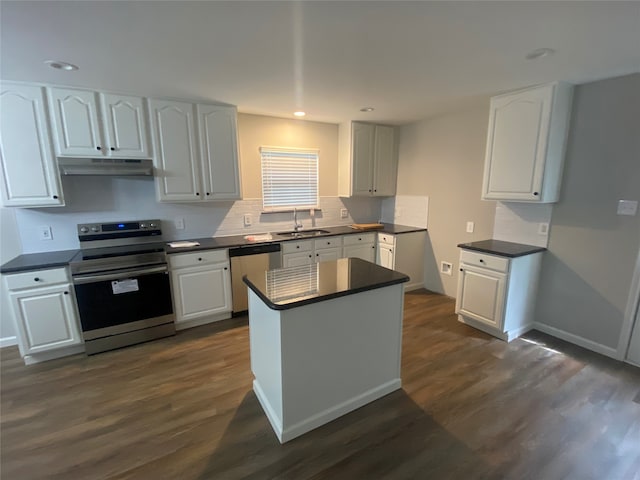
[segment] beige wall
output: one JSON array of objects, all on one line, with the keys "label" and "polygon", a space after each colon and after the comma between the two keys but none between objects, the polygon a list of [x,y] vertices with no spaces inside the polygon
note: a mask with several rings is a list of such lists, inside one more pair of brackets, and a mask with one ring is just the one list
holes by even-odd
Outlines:
[{"label": "beige wall", "polygon": [[[481,201],[481,197],[484,157],[489,112],[488,103],[485,107],[448,115],[402,127],[400,131],[398,195],[425,195],[429,197],[428,240],[426,248],[425,288],[455,297],[457,282],[459,249],[455,246],[460,243],[491,238],[494,224],[495,202]],[[453,263],[453,275],[440,275],[439,268],[441,260]],[[466,221],[475,221],[475,233],[466,233]]]},{"label": "beige wall", "polygon": [[550,229],[549,251],[544,256],[540,290],[537,306],[536,320],[561,331],[613,349],[617,347],[640,241],[640,213],[633,217],[616,215],[617,202],[621,199],[640,200],[640,73],[581,85],[576,87],[560,201],[554,207]]},{"label": "beige wall", "polygon": [[241,160],[243,199],[262,198],[261,173],[261,167],[259,150],[260,146],[269,146],[301,148],[319,148],[319,196],[338,196],[338,125],[300,120],[279,118],[239,113],[238,120],[239,154]]}]

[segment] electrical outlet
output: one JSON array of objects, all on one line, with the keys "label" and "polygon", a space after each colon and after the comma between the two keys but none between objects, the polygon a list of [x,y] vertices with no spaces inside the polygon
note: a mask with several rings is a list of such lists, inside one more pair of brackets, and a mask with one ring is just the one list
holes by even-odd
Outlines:
[{"label": "electrical outlet", "polygon": [[548,233],[549,227],[549,223],[542,222],[538,224],[538,234],[541,235],[547,235]]},{"label": "electrical outlet", "polygon": [[474,222],[470,221],[469,220],[466,224],[466,232],[469,233],[473,233],[474,231]]},{"label": "electrical outlet", "polygon": [[638,201],[626,200],[619,200],[617,210],[617,215],[622,215],[635,216],[637,212]]},{"label": "electrical outlet", "polygon": [[52,231],[50,226],[40,226],[38,230],[40,240],[52,240]]},{"label": "electrical outlet", "polygon": [[184,220],[183,218],[176,218],[174,221],[175,228],[178,230],[183,230],[185,229],[185,225]]},{"label": "electrical outlet", "polygon": [[344,219],[344,218],[348,218],[348,210],[346,208],[342,208],[340,211],[340,217]]},{"label": "electrical outlet", "polygon": [[252,219],[251,214],[244,214],[244,226],[247,227],[252,225]]},{"label": "electrical outlet", "polygon": [[451,276],[452,274],[453,267],[452,263],[443,261],[441,263],[441,267],[440,272],[447,275]]}]

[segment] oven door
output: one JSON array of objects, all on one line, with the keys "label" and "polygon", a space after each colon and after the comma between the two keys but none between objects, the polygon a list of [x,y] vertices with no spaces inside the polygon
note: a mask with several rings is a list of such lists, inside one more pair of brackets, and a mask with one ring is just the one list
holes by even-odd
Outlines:
[{"label": "oven door", "polygon": [[121,333],[126,330],[147,328],[166,323],[173,323],[174,318],[169,277],[166,264],[157,266],[131,269],[121,271],[73,276],[73,279],[80,320],[85,340]]}]

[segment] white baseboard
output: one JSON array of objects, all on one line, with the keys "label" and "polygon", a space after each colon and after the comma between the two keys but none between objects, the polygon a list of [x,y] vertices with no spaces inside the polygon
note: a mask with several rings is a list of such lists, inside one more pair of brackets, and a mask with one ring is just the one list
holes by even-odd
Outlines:
[{"label": "white baseboard", "polygon": [[206,317],[183,321],[176,321],[175,323],[176,331],[187,329],[215,322],[231,318],[233,314],[230,312],[223,312],[223,313],[212,315]]},{"label": "white baseboard", "polygon": [[77,354],[85,352],[85,348],[84,344],[80,344],[65,348],[57,349],[46,352],[38,353],[39,354],[26,355],[23,359],[26,365],[30,365],[63,357]]},{"label": "white baseboard", "polygon": [[406,292],[419,289],[423,289],[425,288],[423,283],[406,283],[404,287],[404,291]]},{"label": "white baseboard", "polygon": [[288,427],[283,428],[282,422],[274,411],[256,379],[253,383],[255,393],[280,442],[285,443],[348,413],[401,388],[401,379],[397,378],[376,387],[316,414]]},{"label": "white baseboard", "polygon": [[16,335],[11,337],[6,337],[0,338],[0,348],[8,347],[17,345],[17,339]]},{"label": "white baseboard", "polygon": [[595,352],[612,358],[617,359],[617,352],[616,348],[606,346],[585,338],[559,329],[539,322],[534,322],[533,328],[542,332]]}]

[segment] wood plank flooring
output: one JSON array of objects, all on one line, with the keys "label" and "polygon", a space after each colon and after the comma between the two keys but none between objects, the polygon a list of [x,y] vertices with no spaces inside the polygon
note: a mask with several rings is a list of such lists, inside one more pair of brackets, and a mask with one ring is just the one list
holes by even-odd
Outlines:
[{"label": "wood plank flooring", "polygon": [[89,357],[80,355],[25,367],[15,347],[1,349],[0,478],[9,480],[52,479],[226,479],[600,479],[615,480],[640,479],[640,404],[633,401],[640,392],[640,370],[534,331],[509,345],[456,321],[452,299],[424,291],[406,294],[402,371],[403,389],[286,444],[278,442],[251,389],[247,318],[234,319],[181,332],[175,337]]}]

